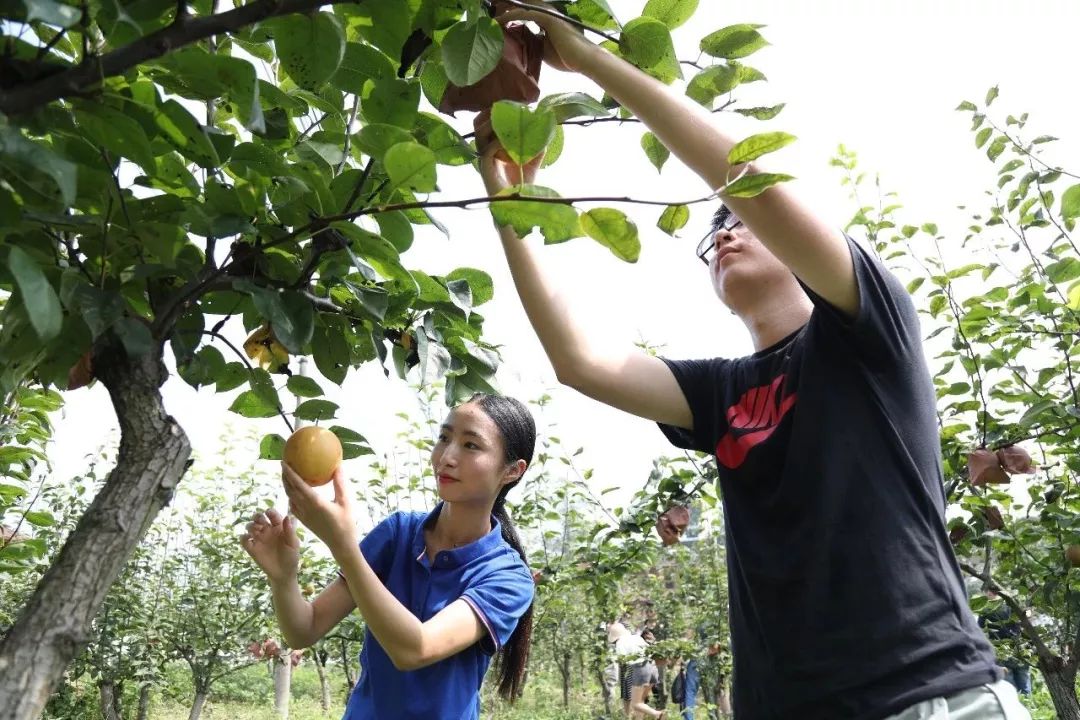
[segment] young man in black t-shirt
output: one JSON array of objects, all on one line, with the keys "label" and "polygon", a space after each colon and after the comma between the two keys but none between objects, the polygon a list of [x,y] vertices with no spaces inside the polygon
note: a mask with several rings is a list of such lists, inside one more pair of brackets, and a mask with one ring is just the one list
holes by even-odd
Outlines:
[{"label": "young man in black t-shirt", "polygon": [[[719,298],[744,321],[757,352],[744,358],[676,361],[592,346],[528,246],[507,227],[498,228],[519,295],[560,381],[602,402],[657,422],[675,445],[716,454],[724,500],[734,666],[734,710],[737,720],[929,718],[1029,718],[1010,685],[1000,680],[991,648],[972,614],[947,534],[935,395],[922,351],[918,317],[908,294],[878,261],[813,212],[789,187],[780,184],[753,198],[727,198],[700,250]],[[755,167],[730,167],[726,159],[735,141],[718,128],[706,110],[584,38],[570,26],[544,13],[514,10],[503,19],[534,21],[547,32],[547,60],[557,67],[583,73],[644,122],[669,150],[714,188]],[[480,166],[490,193],[535,174],[535,166],[507,167],[485,146]]]}]

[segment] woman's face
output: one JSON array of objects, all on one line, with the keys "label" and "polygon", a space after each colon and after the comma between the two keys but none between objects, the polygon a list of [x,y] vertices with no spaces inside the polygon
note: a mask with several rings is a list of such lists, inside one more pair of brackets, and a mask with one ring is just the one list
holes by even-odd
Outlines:
[{"label": "woman's face", "polygon": [[516,480],[524,470],[524,462],[507,463],[503,438],[497,426],[477,403],[465,403],[452,410],[441,427],[438,439],[432,453],[432,466],[437,479],[439,496],[446,502],[492,504],[503,485]]}]

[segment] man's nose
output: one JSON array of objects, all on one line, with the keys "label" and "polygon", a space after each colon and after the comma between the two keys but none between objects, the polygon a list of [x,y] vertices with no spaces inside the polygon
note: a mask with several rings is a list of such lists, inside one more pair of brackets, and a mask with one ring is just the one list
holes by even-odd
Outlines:
[{"label": "man's nose", "polygon": [[714,249],[718,251],[719,250],[734,239],[734,235],[730,229],[719,229],[714,235]]}]

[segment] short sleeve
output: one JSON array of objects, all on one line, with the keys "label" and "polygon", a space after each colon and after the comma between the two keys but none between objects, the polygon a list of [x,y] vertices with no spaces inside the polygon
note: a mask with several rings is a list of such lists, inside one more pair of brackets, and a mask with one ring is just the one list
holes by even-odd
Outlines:
[{"label": "short sleeve", "polygon": [[720,414],[720,409],[726,407],[721,396],[726,369],[730,361],[721,357],[704,360],[673,360],[662,358],[674,376],[692,412],[693,430],[660,423],[659,427],[671,443],[678,447],[712,454],[715,450],[715,445],[723,419]]},{"label": "short sleeve", "polygon": [[[394,552],[397,545],[403,522],[403,513],[395,512],[376,525],[359,543],[362,554],[377,576],[384,581],[393,562]],[[336,575],[343,578],[340,569]]]},{"label": "short sleeve", "polygon": [[818,322],[851,338],[867,359],[875,361],[886,361],[904,358],[921,351],[922,345],[919,318],[910,295],[899,280],[875,257],[851,238],[847,237],[859,293],[859,309],[855,318],[850,318],[803,283],[803,287],[814,304]]},{"label": "short sleeve", "polygon": [[508,565],[486,574],[468,587],[461,596],[471,607],[487,630],[487,636],[480,641],[481,650],[490,655],[495,654],[508,642],[520,619],[532,604],[535,590],[531,575],[522,564]]}]

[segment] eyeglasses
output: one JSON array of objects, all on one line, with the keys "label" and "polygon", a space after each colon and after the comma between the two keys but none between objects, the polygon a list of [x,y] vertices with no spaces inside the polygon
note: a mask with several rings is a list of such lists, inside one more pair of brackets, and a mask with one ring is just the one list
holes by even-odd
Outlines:
[{"label": "eyeglasses", "polygon": [[724,205],[714,215],[712,224],[706,235],[699,241],[696,251],[697,256],[707,265],[711,264],[711,259],[715,252],[715,234],[723,230],[730,231],[742,225],[742,221]]}]

